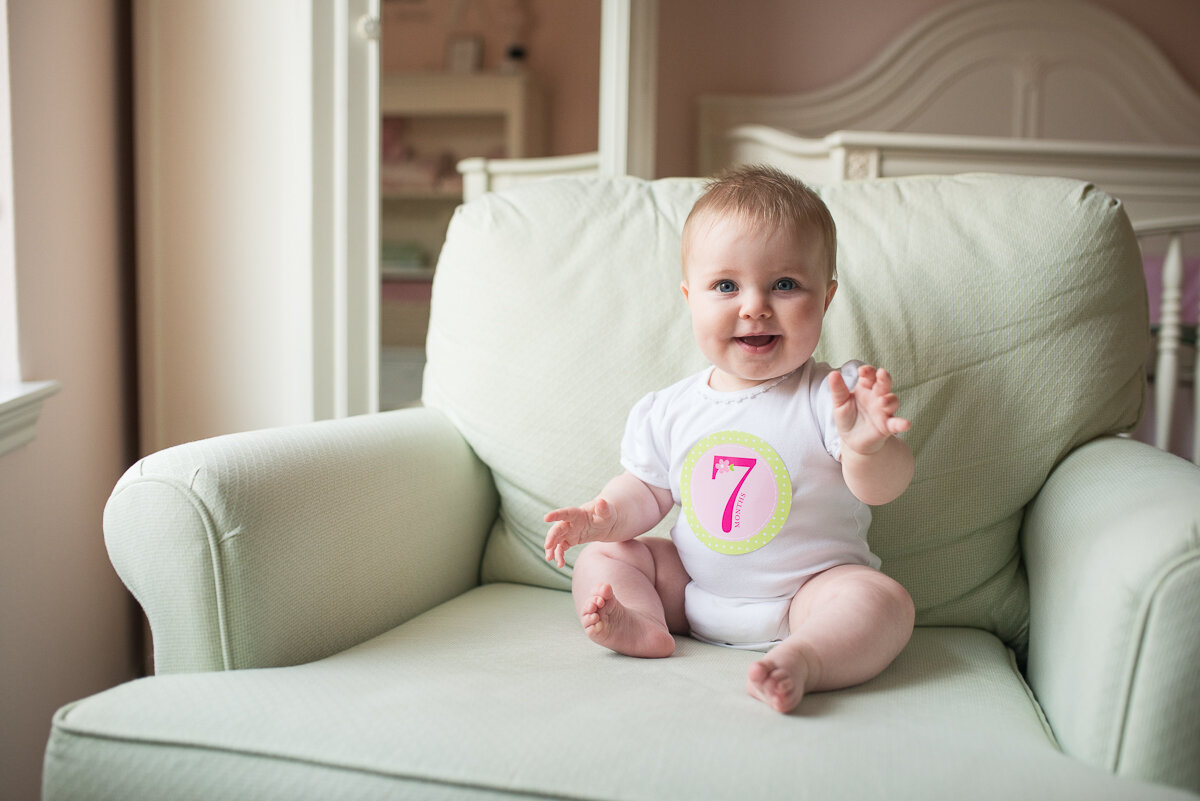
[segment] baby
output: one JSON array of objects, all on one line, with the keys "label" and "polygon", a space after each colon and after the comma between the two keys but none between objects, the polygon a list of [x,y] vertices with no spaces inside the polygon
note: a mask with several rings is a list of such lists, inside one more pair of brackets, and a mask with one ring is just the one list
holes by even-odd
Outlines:
[{"label": "baby", "polygon": [[[622,472],[585,505],[548,512],[545,557],[563,567],[566,548],[588,542],[574,566],[573,595],[581,622],[590,639],[619,653],[640,657],[671,656],[678,633],[716,644],[769,652],[748,668],[747,691],[780,712],[791,712],[807,692],[849,687],[878,675],[902,650],[911,636],[915,610],[906,589],[882,573],[865,540],[872,505],[886,504],[904,492],[914,474],[911,450],[895,435],[908,429],[887,371],[853,362],[837,370],[813,359],[824,315],[835,295],[836,234],[833,219],[821,199],[798,180],[767,167],[739,169],[710,184],[687,217],[682,234],[683,292],[698,345],[712,367],[639,401],[630,413],[621,447]],[[677,504],[682,508],[669,539],[643,536]]]}]

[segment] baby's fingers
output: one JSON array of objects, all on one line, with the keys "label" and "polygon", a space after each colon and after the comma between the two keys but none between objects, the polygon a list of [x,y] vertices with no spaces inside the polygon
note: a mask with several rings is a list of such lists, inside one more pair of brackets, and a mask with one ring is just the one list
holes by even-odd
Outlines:
[{"label": "baby's fingers", "polygon": [[892,378],[886,369],[881,368],[876,371],[874,390],[877,394],[884,395],[891,393],[892,389]]},{"label": "baby's fingers", "polygon": [[561,508],[548,512],[544,517],[544,522],[555,522],[568,520],[574,510],[570,508]]},{"label": "baby's fingers", "polygon": [[834,407],[838,407],[843,405],[850,399],[851,394],[840,372],[835,370],[828,375],[828,382]]},{"label": "baby's fingers", "polygon": [[[886,434],[894,434],[908,429],[909,425],[908,421],[895,416],[900,404],[898,397],[890,393],[883,396],[874,396],[870,404],[869,414],[879,430]],[[893,422],[899,420],[904,422],[896,424],[904,426],[898,429],[894,427]]]},{"label": "baby's fingers", "polygon": [[544,545],[545,557],[546,561],[553,561],[561,568],[564,564],[564,553],[569,546],[565,537],[566,523],[557,523],[548,533]]},{"label": "baby's fingers", "polygon": [[877,396],[877,400],[872,404],[872,408],[876,409],[880,413],[887,416],[893,416],[898,409],[900,404],[898,396],[890,393],[882,396]]},{"label": "baby's fingers", "polygon": [[859,365],[855,387],[855,391],[872,391],[876,384],[877,378],[877,370],[874,366],[867,364]]}]

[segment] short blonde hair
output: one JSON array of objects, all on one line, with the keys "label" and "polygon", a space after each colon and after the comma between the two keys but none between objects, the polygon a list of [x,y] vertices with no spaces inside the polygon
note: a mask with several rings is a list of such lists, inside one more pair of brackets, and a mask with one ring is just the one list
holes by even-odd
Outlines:
[{"label": "short blonde hair", "polygon": [[682,253],[685,264],[693,231],[702,219],[734,214],[752,225],[775,229],[785,229],[796,235],[813,231],[820,235],[827,259],[829,280],[836,280],[836,226],[828,208],[816,192],[798,179],[772,167],[760,165],[749,165],[732,169],[711,180],[687,217],[682,231]]}]

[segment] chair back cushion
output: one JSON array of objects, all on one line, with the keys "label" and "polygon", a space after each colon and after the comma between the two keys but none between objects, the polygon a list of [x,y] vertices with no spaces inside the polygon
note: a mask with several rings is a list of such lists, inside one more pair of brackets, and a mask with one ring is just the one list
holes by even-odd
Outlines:
[{"label": "chair back cushion", "polygon": [[[827,315],[817,358],[837,365],[854,357],[890,369],[912,430],[905,437],[917,457],[915,481],[900,499],[876,509],[868,538],[885,571],[909,588],[918,609],[918,624],[982,627],[1020,649],[1028,624],[1028,593],[1018,538],[1023,514],[1051,470],[1070,450],[1096,437],[1129,430],[1137,423],[1145,394],[1144,363],[1148,348],[1147,302],[1137,243],[1120,203],[1088,184],[1064,179],[968,174],[843,183],[819,188],[838,225],[839,290]],[[554,507],[588,501],[619,468],[618,449],[627,413],[634,401],[703,367],[680,288],[680,230],[702,183],[701,179],[561,178],[490,194],[459,209],[450,227],[434,284],[423,402],[448,414],[493,474],[502,500],[482,565],[483,579],[567,588],[572,558],[561,572],[543,560],[544,514]]]}]

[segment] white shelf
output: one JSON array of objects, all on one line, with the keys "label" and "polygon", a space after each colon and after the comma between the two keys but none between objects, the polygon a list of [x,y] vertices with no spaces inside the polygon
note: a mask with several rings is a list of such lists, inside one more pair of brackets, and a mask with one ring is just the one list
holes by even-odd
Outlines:
[{"label": "white shelf", "polygon": [[[381,115],[388,116],[461,118],[466,117],[501,117],[504,122],[504,144],[507,157],[518,158],[543,155],[543,123],[542,94],[530,75],[525,73],[503,74],[395,73],[382,76],[380,90]],[[461,158],[484,153],[461,153]]]},{"label": "white shelf", "polygon": [[458,203],[462,202],[462,191],[460,186],[452,189],[417,187],[405,188],[389,188],[381,189],[380,198],[385,201],[434,201]]},{"label": "white shelf", "polygon": [[[533,77],[527,73],[502,74],[498,73],[458,74],[452,73],[384,73],[380,85],[380,116],[405,118],[406,122],[402,139],[416,159],[429,163],[444,163],[449,153],[452,162],[502,153],[508,158],[527,158],[544,154],[544,112],[542,94]],[[381,188],[381,237],[383,241],[413,243],[428,255],[431,266],[436,264],[454,208],[463,201],[462,183],[429,173],[430,186],[393,186]],[[428,269],[384,270],[384,280],[403,282],[430,281],[433,266]],[[384,346],[417,346],[416,332],[400,326],[386,329]],[[391,341],[401,329],[405,330],[401,340]]]},{"label": "white shelf", "polygon": [[432,266],[426,267],[395,267],[381,266],[381,279],[386,282],[432,281],[434,270]]}]

